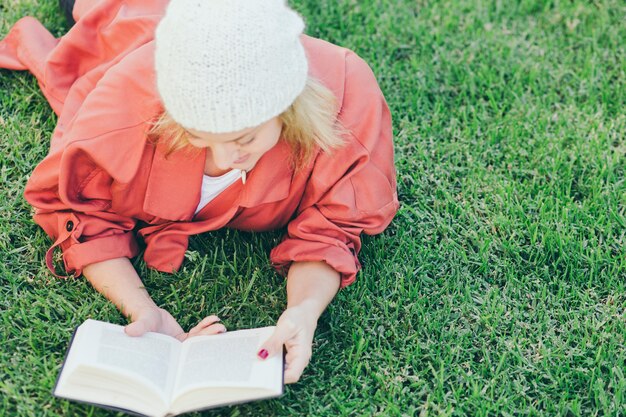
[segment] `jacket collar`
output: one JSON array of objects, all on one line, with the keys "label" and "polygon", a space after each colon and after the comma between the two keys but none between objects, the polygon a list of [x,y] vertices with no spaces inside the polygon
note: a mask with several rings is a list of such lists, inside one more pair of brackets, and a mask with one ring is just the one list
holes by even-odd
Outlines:
[{"label": "jacket collar", "polygon": [[253,169],[247,173],[247,181],[243,188],[238,206],[247,207],[254,207],[259,205],[283,200],[288,197],[293,177],[294,171],[291,165],[291,150],[288,144],[281,140],[278,144],[265,154],[261,158]]},{"label": "jacket collar", "polygon": [[[143,208],[145,212],[163,219],[179,221],[190,221],[194,216],[199,200],[206,155],[206,150],[195,153],[182,150],[165,157],[165,144],[158,141],[152,161]],[[247,175],[246,184],[240,187],[236,205],[243,207],[253,207],[282,200],[288,197],[293,175],[293,170],[290,163],[291,153],[288,145],[282,141],[261,157],[254,168]],[[219,195],[214,201],[219,204]],[[237,187],[237,183],[228,188]]]}]

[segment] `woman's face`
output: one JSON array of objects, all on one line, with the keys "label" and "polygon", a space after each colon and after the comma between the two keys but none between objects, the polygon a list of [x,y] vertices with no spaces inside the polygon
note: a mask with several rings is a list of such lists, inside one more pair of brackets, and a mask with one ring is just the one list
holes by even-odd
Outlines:
[{"label": "woman's face", "polygon": [[212,158],[213,165],[221,171],[227,171],[231,169],[238,169],[247,171],[251,170],[265,153],[275,146],[281,136],[282,123],[277,116],[258,126],[231,133],[215,134],[190,129],[186,129],[190,133],[189,142],[192,146],[200,148],[208,148],[207,159]]}]

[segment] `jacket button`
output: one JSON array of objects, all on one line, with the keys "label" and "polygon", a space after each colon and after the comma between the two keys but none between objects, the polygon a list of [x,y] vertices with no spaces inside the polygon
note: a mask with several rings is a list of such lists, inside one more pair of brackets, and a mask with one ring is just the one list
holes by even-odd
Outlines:
[{"label": "jacket button", "polygon": [[66,229],[69,233],[70,232],[72,231],[74,227],[74,223],[71,220],[66,223]]}]

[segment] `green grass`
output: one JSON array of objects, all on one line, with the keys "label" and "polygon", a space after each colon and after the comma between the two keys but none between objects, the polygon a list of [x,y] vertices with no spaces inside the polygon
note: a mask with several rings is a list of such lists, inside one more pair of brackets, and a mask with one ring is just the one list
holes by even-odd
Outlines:
[{"label": "green grass", "polygon": [[[626,6],[619,0],[578,1],[380,0],[340,1],[316,0],[291,3],[306,17],[308,33],[353,49],[371,64],[391,107],[394,120],[399,190],[402,206],[392,226],[381,236],[365,238],[361,258],[365,266],[356,283],[340,293],[320,320],[311,363],[299,384],[290,386],[283,398],[204,413],[211,416],[263,415],[502,416],[626,416],[626,118],[624,110],[626,103]],[[59,281],[47,274],[43,259],[49,240],[30,219],[31,210],[21,196],[28,174],[45,154],[55,119],[31,75],[0,70],[0,287],[0,416],[108,416],[114,413],[53,398],[51,393],[72,329],[90,316],[123,324],[122,316],[82,279]],[[182,271],[172,276],[148,271],[140,260],[135,263],[155,299],[189,327],[205,314],[217,312],[230,329],[274,323],[285,303],[284,281],[268,266],[267,255],[282,233],[256,234],[222,231],[193,239]],[[58,36],[66,29],[55,0],[0,0],[0,37],[21,15],[35,15]]]}]

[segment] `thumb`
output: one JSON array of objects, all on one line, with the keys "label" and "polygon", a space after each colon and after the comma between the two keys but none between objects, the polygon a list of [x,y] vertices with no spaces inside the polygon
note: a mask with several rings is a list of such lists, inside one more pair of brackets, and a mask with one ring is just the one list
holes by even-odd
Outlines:
[{"label": "thumb", "polygon": [[262,344],[257,353],[258,357],[263,360],[278,354],[282,354],[285,342],[294,336],[296,331],[295,326],[287,325],[283,323],[279,323],[270,337]]},{"label": "thumb", "polygon": [[127,335],[135,337],[140,336],[147,332],[148,331],[147,324],[146,322],[142,320],[138,320],[138,321],[133,322],[126,326],[125,326],[124,330]]}]

